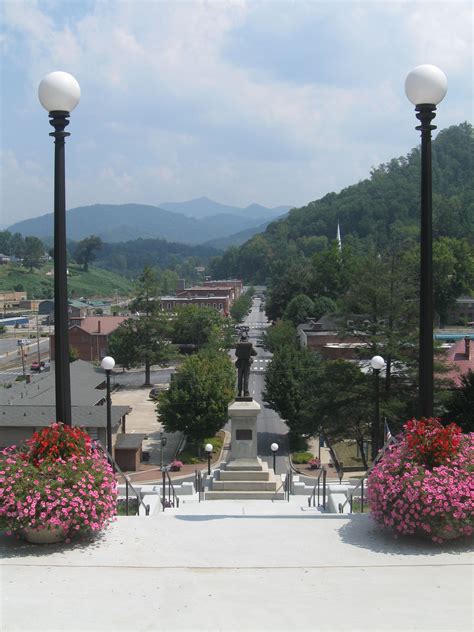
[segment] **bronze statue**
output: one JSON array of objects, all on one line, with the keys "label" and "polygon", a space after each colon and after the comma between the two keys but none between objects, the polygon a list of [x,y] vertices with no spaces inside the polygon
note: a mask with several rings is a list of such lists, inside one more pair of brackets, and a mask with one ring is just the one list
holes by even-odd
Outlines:
[{"label": "bronze statue", "polygon": [[250,368],[253,361],[252,356],[256,356],[257,354],[252,344],[248,339],[248,335],[246,331],[243,331],[240,337],[240,341],[236,344],[236,354],[237,360],[235,364],[238,370],[238,396],[241,397],[243,392],[245,397],[249,397],[249,382]]}]

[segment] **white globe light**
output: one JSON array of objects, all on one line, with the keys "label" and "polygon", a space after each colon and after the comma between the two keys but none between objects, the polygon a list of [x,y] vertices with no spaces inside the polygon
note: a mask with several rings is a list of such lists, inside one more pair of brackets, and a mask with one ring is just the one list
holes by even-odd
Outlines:
[{"label": "white globe light", "polygon": [[272,451],[274,452],[278,451],[279,447],[280,446],[276,443],[272,443],[271,446],[270,445]]},{"label": "white globe light", "polygon": [[115,360],[111,357],[107,356],[102,359],[101,364],[102,368],[105,370],[111,370],[114,368],[115,364]]},{"label": "white globe light", "polygon": [[385,365],[385,361],[383,357],[377,355],[373,357],[372,357],[370,363],[371,361],[371,365],[374,370],[381,370]]},{"label": "white globe light", "polygon": [[38,90],[38,94],[41,105],[49,112],[56,111],[61,111],[70,112],[78,105],[80,98],[80,87],[76,79],[68,73],[61,71],[55,71],[47,75],[41,80]]},{"label": "white globe light", "polygon": [[405,92],[407,97],[414,105],[427,104],[436,105],[442,101],[447,92],[447,77],[441,69],[433,65],[425,64],[415,67],[408,75],[405,82]]},{"label": "white globe light", "polygon": [[205,445],[205,448],[206,452],[211,453],[213,449],[213,448],[212,444],[209,443]]}]

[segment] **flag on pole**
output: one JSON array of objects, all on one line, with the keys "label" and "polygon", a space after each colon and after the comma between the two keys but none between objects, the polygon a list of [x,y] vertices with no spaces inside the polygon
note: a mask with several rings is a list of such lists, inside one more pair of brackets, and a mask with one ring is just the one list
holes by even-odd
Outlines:
[{"label": "flag on pole", "polygon": [[385,443],[387,443],[392,437],[388,424],[385,417],[384,422],[384,433]]}]

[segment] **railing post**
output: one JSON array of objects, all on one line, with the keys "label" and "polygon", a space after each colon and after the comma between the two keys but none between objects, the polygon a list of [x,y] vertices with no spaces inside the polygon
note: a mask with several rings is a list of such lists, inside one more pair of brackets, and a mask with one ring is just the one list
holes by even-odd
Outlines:
[{"label": "railing post", "polygon": [[162,498],[163,512],[165,511],[166,501],[166,479],[165,470],[166,469],[162,468]]},{"label": "railing post", "polygon": [[129,484],[127,476],[125,479],[126,487],[126,514],[128,517],[129,513]]},{"label": "railing post", "polygon": [[325,512],[326,506],[326,469],[324,469],[323,474],[323,509]]},{"label": "railing post", "polygon": [[364,511],[364,479],[362,479],[361,488],[361,513],[365,512]]}]

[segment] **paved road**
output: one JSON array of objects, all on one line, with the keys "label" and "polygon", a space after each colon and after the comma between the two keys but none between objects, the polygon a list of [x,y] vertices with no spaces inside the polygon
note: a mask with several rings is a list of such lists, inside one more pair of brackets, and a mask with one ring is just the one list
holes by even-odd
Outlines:
[{"label": "paved road", "polygon": [[[250,395],[260,404],[262,409],[257,421],[258,443],[258,455],[273,468],[273,454],[270,448],[272,443],[276,443],[280,446],[276,456],[276,467],[277,473],[283,473],[287,471],[289,465],[288,458],[288,448],[286,438],[288,428],[286,424],[275,411],[265,406],[262,396],[264,389],[264,381],[265,371],[273,355],[261,347],[256,346],[257,341],[269,325],[264,312],[260,310],[261,298],[254,298],[250,314],[242,321],[249,326],[249,336],[258,354],[254,359],[252,366],[249,383]],[[226,429],[230,430],[230,424],[227,424]]]}]

